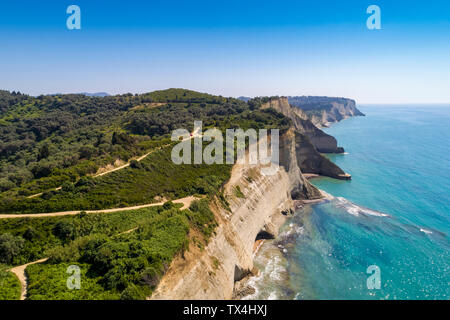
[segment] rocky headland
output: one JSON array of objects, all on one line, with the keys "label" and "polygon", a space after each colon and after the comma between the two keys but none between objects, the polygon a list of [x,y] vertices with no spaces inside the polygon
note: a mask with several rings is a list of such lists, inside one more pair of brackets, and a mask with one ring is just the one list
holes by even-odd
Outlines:
[{"label": "rocky headland", "polygon": [[[234,165],[230,179],[225,185],[223,194],[229,206],[225,206],[217,199],[210,205],[219,226],[205,248],[201,249],[190,247],[189,251],[175,258],[151,298],[156,299],[226,299],[239,298],[247,288],[243,284],[246,277],[256,273],[253,263],[254,252],[261,240],[274,238],[287,218],[295,212],[296,206],[325,198],[324,194],[310,183],[303,174],[316,174],[341,179],[350,179],[350,176],[320,153],[317,147],[319,140],[310,138],[322,131],[313,125],[301,110],[290,106],[286,98],[273,98],[261,108],[273,108],[292,119],[292,126],[280,134],[280,165],[273,174],[267,174],[262,165],[240,164]],[[326,146],[337,146],[336,141],[326,137],[332,137],[325,134],[323,140]]]}]

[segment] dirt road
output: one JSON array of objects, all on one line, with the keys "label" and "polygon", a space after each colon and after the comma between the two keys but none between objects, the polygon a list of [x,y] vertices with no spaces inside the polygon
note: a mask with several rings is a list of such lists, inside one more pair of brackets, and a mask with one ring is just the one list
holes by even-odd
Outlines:
[{"label": "dirt road", "polygon": [[[48,213],[24,214],[0,214],[0,219],[19,218],[23,218],[28,217],[33,218],[50,217],[61,216],[76,215],[83,211],[81,209],[76,211],[68,211]],[[110,213],[122,211],[127,211],[150,207],[164,205],[165,201],[161,202],[148,204],[129,207],[108,209],[98,210],[90,210],[84,211],[88,214],[97,213]],[[189,207],[192,201],[193,201],[199,198],[192,196],[187,197],[171,201],[174,203],[180,203],[184,206],[180,209],[185,209]]]}]

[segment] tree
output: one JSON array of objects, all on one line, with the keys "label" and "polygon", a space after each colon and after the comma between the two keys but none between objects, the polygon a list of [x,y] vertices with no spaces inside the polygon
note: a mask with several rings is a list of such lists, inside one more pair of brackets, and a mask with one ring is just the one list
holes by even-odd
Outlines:
[{"label": "tree", "polygon": [[32,169],[31,171],[33,174],[35,178],[40,178],[49,176],[51,173],[53,168],[53,164],[52,163],[40,161],[40,162],[35,165]]},{"label": "tree", "polygon": [[15,256],[19,254],[23,246],[25,241],[22,237],[12,235],[8,233],[0,235],[0,263],[11,264]]},{"label": "tree", "polygon": [[138,169],[142,168],[142,164],[136,160],[131,160],[130,163],[130,167],[134,169]]},{"label": "tree", "polygon": [[85,145],[87,146],[82,146],[79,150],[80,158],[90,159],[96,152],[96,150],[94,146],[90,145]]},{"label": "tree", "polygon": [[73,238],[75,234],[75,229],[72,223],[71,223],[67,221],[60,221],[54,226],[53,231],[54,235],[61,239],[62,240],[66,241]]},{"label": "tree", "polygon": [[43,144],[39,151],[38,160],[45,159],[49,157],[50,153],[50,152],[48,144]]}]

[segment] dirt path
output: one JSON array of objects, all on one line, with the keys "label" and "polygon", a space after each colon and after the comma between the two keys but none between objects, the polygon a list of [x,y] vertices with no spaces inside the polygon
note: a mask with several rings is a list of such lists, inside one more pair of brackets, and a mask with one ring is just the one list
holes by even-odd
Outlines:
[{"label": "dirt path", "polygon": [[[120,170],[130,166],[130,162],[127,162],[127,163],[118,167],[108,170],[104,172],[93,175],[94,178],[106,175],[107,174]],[[146,158],[147,156],[160,149],[169,145],[165,145],[163,146],[158,148],[147,153],[136,159],[133,159],[139,162]]]},{"label": "dirt path", "polygon": [[[130,161],[125,164],[115,168],[110,169],[106,171],[93,175],[92,177],[96,178],[97,177],[103,176],[110,173],[129,167],[131,161]],[[149,155],[158,150],[169,145],[169,144],[162,146],[155,149],[137,158],[131,160],[135,160],[139,162],[143,160]],[[184,140],[189,140],[194,138],[197,137],[201,137],[199,130],[195,130],[188,139]],[[41,196],[43,192],[35,194],[25,197],[29,199]],[[53,189],[48,190],[50,191],[57,191],[62,189],[61,185],[60,187],[59,187]]]},{"label": "dirt path", "polygon": [[[130,166],[130,162],[127,162],[127,163],[118,167],[110,169],[106,171],[93,175],[94,178],[106,175],[107,174],[120,170]],[[139,162],[146,158],[149,155],[158,150],[168,145],[160,147],[145,154],[136,159],[131,159]],[[29,199],[41,196],[43,192],[35,194],[26,197]],[[57,191],[62,189],[61,185],[60,187],[55,188],[53,189],[48,190],[50,191]]]},{"label": "dirt path", "polygon": [[[71,215],[77,215],[84,210],[78,210],[76,211],[68,211],[48,213],[24,214],[0,214],[0,219],[17,218],[23,218],[28,217],[32,218],[45,217],[66,216]],[[88,214],[97,213],[110,213],[122,211],[127,211],[150,207],[159,206],[163,205],[166,202],[161,202],[148,204],[129,207],[108,209],[98,210],[92,210],[84,211]],[[174,203],[179,203],[183,204],[181,209],[185,209],[189,207],[192,201],[199,199],[193,196],[189,196],[187,197],[171,201]]]},{"label": "dirt path", "polygon": [[12,268],[12,269],[9,270],[16,275],[20,282],[21,286],[21,293],[20,300],[25,300],[27,293],[27,279],[25,273],[25,269],[30,265],[41,263],[42,263],[48,260],[48,258],[45,258],[40,260],[23,265]]},{"label": "dirt path", "polygon": [[[27,295],[27,290],[28,282],[25,271],[28,266],[32,265],[46,262],[49,258],[44,258],[39,260],[19,266],[10,269],[9,271],[15,274],[19,280],[21,285],[21,293],[20,300],[25,300],[25,299]],[[138,229],[138,227],[135,227],[135,228],[122,232],[114,236],[124,235],[122,234],[128,234]]]}]

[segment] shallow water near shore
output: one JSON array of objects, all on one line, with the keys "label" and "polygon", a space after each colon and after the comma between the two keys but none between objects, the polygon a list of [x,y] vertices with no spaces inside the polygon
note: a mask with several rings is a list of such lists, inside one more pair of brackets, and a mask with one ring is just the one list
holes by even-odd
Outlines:
[{"label": "shallow water near shore", "polygon": [[[249,280],[251,285],[256,288],[256,293],[247,299],[450,299],[450,162],[447,156],[450,145],[450,106],[415,106],[368,106],[359,108],[368,116],[352,118],[333,125],[325,131],[337,138],[339,145],[345,148],[346,154],[328,156],[353,177],[353,181],[341,181],[325,178],[313,179],[312,183],[333,196],[332,200],[303,208],[284,225],[277,240],[266,241],[255,258],[255,264],[261,271],[260,275]],[[371,265],[380,271],[380,289],[371,289],[366,282],[373,272],[367,272]]]}]

